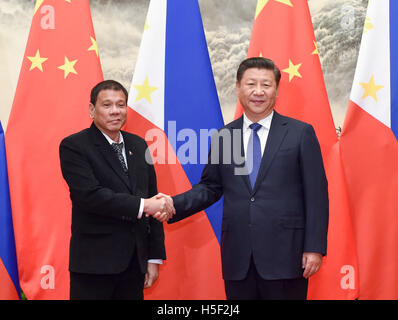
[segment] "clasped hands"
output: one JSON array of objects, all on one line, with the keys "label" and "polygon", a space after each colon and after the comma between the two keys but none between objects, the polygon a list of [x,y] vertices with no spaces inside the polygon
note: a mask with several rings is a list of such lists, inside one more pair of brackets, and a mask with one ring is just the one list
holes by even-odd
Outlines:
[{"label": "clasped hands", "polygon": [[161,193],[159,193],[152,198],[144,199],[144,212],[147,217],[151,216],[161,222],[167,221],[174,216],[175,212],[174,204],[173,203],[173,199],[168,195]]}]

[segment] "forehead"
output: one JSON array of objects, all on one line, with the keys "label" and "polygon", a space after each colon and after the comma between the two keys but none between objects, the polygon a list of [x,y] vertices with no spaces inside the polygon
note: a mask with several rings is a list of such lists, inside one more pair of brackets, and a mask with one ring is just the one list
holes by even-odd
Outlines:
[{"label": "forehead", "polygon": [[107,89],[103,90],[101,90],[98,94],[97,101],[103,101],[108,100],[117,101],[124,100],[122,101],[126,102],[126,97],[123,91],[119,90]]},{"label": "forehead", "polygon": [[242,76],[242,80],[245,79],[245,80],[250,79],[267,80],[272,81],[276,81],[275,79],[275,75],[273,71],[273,70],[266,69],[262,68],[261,69],[257,68],[249,68],[244,72]]}]

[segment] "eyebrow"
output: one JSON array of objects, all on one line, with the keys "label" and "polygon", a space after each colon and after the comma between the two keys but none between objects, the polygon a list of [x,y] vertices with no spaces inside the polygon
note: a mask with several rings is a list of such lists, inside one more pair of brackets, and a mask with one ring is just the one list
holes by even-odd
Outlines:
[{"label": "eyebrow", "polygon": [[[126,101],[122,99],[118,100],[117,99],[116,103],[121,103],[119,102],[126,103]],[[106,99],[108,100],[104,100],[103,103],[112,102],[112,100]]]},{"label": "eyebrow", "polygon": [[264,80],[262,79],[260,80],[252,78],[249,78],[245,80],[247,81],[251,81],[266,82],[272,82],[272,79],[264,79]]}]

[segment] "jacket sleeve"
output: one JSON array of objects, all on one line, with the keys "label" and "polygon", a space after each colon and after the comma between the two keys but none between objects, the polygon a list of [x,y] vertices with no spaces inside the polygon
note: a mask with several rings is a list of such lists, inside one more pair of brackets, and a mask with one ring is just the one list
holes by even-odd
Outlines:
[{"label": "jacket sleeve", "polygon": [[167,222],[172,223],[179,221],[205,209],[219,200],[223,194],[223,190],[219,164],[217,163],[211,163],[211,150],[208,161],[203,170],[200,182],[196,184],[189,190],[173,197],[174,206],[176,210],[176,213],[174,217]]},{"label": "jacket sleeve", "polygon": [[304,252],[317,252],[326,255],[327,243],[327,237],[329,213],[328,184],[323,164],[321,150],[313,127],[309,125],[304,130],[300,144],[300,165],[303,182],[304,192],[305,218],[306,219],[305,232]]},{"label": "jacket sleeve", "polygon": [[[149,248],[148,259],[159,259],[166,260],[166,254],[164,242],[165,238],[163,224],[155,219],[149,216]],[[153,165],[148,164],[149,176],[149,197],[151,197],[158,193],[157,188],[157,184],[156,173]]]},{"label": "jacket sleeve", "polygon": [[121,193],[115,192],[109,188],[101,186],[95,176],[89,160],[82,147],[74,140],[66,137],[61,143],[59,149],[62,174],[68,185],[70,190],[70,195],[73,205],[83,208],[89,213],[96,214],[117,219],[124,219],[128,217],[129,221],[136,222],[138,214],[141,198],[127,193]]}]

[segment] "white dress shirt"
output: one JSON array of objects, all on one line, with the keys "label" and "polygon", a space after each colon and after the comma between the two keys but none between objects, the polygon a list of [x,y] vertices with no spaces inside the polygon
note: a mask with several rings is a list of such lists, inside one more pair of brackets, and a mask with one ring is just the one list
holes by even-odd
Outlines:
[{"label": "white dress shirt", "polygon": [[[261,148],[261,154],[263,155],[268,137],[269,132],[274,112],[273,110],[266,118],[262,119],[258,122],[262,126],[257,132],[260,140]],[[244,114],[243,117],[243,139],[245,156],[247,155],[247,151],[249,140],[252,130],[249,126],[253,123],[250,119],[247,118],[246,114]]]}]

